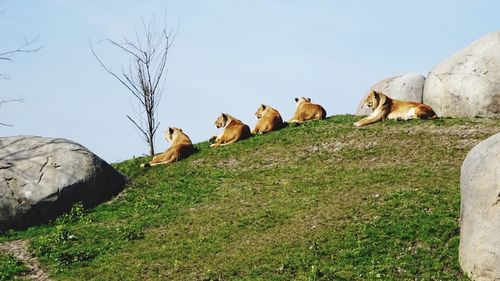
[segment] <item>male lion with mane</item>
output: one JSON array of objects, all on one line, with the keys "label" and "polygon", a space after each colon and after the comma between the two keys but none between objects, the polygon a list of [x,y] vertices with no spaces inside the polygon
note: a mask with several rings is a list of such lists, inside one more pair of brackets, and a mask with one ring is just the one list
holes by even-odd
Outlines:
[{"label": "male lion with mane", "polygon": [[358,127],[370,124],[387,119],[400,120],[406,120],[419,118],[424,119],[437,118],[436,114],[430,106],[421,103],[396,100],[376,91],[372,90],[366,98],[363,105],[373,109],[373,112],[368,116],[353,124]]},{"label": "male lion with mane", "polygon": [[213,137],[209,140],[216,140],[210,147],[217,147],[231,144],[239,140],[242,140],[250,137],[251,135],[250,128],[245,124],[243,122],[228,114],[222,113],[215,122],[215,126],[218,128],[224,127],[224,130],[219,136]]},{"label": "male lion with mane", "polygon": [[177,160],[188,156],[195,152],[195,150],[189,137],[179,128],[169,127],[164,135],[166,140],[171,143],[171,146],[162,153],[155,156],[153,158],[149,163],[143,164],[142,163],[141,167],[148,167],[158,165],[171,163]]},{"label": "male lion with mane", "polygon": [[256,111],[255,115],[258,119],[255,128],[252,132],[252,134],[261,134],[269,132],[283,128],[284,124],[281,116],[279,112],[275,109],[267,105],[261,104]]}]

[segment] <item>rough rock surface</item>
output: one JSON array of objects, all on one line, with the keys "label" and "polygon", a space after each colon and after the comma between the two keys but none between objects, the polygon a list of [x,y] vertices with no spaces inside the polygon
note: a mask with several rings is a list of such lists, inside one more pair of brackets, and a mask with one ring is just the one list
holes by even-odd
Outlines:
[{"label": "rough rock surface", "polygon": [[434,109],[438,116],[459,117],[472,117],[476,116],[485,117],[500,117],[500,32],[495,32],[487,35],[476,41],[469,46],[459,51],[444,61],[435,66],[430,72],[425,83],[424,92],[424,103],[429,105]]},{"label": "rough rock surface", "polygon": [[484,281],[489,280],[500,280],[500,134],[496,134],[474,147],[467,156],[463,164],[461,172],[461,222],[459,256],[462,270],[474,280]]},{"label": "rough rock surface", "polygon": [[124,176],[83,146],[69,140],[58,138],[46,138],[30,136],[0,137],[0,229],[11,228],[22,228],[44,222],[55,217],[70,208],[75,202],[81,202],[86,206],[94,206],[106,200],[122,191],[126,180]]},{"label": "rough rock surface", "polygon": [[424,87],[425,79],[422,75],[418,74],[408,74],[406,75],[398,76],[385,79],[378,82],[371,87],[369,91],[365,94],[360,103],[356,111],[356,115],[367,115],[371,114],[372,110],[363,106],[363,103],[370,91],[373,90],[380,92],[394,99],[400,100],[417,102],[422,103],[423,99],[423,91]]}]

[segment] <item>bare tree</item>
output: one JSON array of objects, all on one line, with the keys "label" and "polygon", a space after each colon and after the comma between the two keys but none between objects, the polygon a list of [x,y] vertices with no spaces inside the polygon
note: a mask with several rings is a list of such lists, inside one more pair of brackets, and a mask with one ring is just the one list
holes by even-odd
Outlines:
[{"label": "bare tree", "polygon": [[[15,49],[4,51],[0,51],[0,61],[12,61],[14,56],[21,53],[33,53],[43,48],[39,47],[33,48],[34,43],[38,40],[38,37],[34,37],[36,38],[30,39],[25,38],[24,42],[18,47]],[[9,78],[8,74],[2,73],[0,73],[0,79],[5,79],[3,80],[9,79]]]},{"label": "bare tree", "polygon": [[99,41],[99,43],[107,43],[112,46],[125,53],[129,58],[128,66],[122,66],[120,72],[115,72],[109,67],[105,65],[101,59],[96,53],[90,42],[90,48],[94,56],[105,71],[119,81],[137,101],[139,105],[139,109],[134,118],[129,115],[125,115],[132,123],[142,136],[149,148],[149,155],[154,156],[154,137],[159,126],[160,122],[156,120],[156,117],[159,105],[164,89],[167,59],[168,54],[178,30],[167,29],[165,23],[162,28],[156,28],[155,18],[153,16],[149,22],[142,21],[142,28],[141,33],[136,30],[134,41],[124,38],[122,42],[118,42],[109,38]]},{"label": "bare tree", "polygon": [[[21,53],[30,53],[37,52],[44,47],[32,47],[38,39],[38,37],[34,37],[36,38],[30,39],[25,38],[23,43],[18,47],[14,49],[4,51],[0,50],[0,61],[12,61],[14,56]],[[6,103],[17,102],[23,102],[24,100],[20,98],[0,98],[0,107]],[[10,76],[6,73],[0,73],[0,80],[8,80]],[[0,122],[0,126],[12,126],[12,125]],[[3,14],[3,11],[0,11],[0,15]]]}]

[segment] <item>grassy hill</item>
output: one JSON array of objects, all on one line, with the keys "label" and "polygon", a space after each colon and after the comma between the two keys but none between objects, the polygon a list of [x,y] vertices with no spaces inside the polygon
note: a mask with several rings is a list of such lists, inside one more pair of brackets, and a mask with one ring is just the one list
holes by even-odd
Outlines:
[{"label": "grassy hill", "polygon": [[459,269],[458,258],[460,197],[459,186],[460,167],[468,151],[477,143],[500,130],[500,120],[483,118],[398,122],[390,121],[356,129],[351,125],[358,117],[342,115],[285,129],[217,149],[210,149],[207,143],[198,144],[199,152],[189,158],[175,164],[144,169],[137,168],[147,159],[132,159],[114,165],[133,180],[124,193],[112,201],[89,211],[76,205],[71,212],[50,225],[0,234],[0,241],[30,239],[30,249],[50,271],[55,280],[359,280],[466,280]]}]

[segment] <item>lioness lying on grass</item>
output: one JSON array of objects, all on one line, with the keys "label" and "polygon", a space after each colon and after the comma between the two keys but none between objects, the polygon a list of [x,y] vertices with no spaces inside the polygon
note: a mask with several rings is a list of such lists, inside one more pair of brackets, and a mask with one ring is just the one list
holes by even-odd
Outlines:
[{"label": "lioness lying on grass", "polygon": [[258,118],[258,120],[254,130],[253,129],[252,134],[261,134],[276,130],[283,128],[284,124],[281,116],[279,112],[275,109],[270,106],[261,104],[254,115]]},{"label": "lioness lying on grass", "polygon": [[364,101],[364,105],[373,109],[373,112],[369,116],[364,118],[359,121],[354,123],[355,126],[359,127],[387,119],[405,120],[418,118],[422,119],[437,118],[437,116],[431,107],[422,103],[403,101],[393,99],[381,93],[372,90]]},{"label": "lioness lying on grass", "polygon": [[169,127],[164,135],[166,140],[171,143],[170,147],[160,154],[153,157],[153,159],[148,163],[140,165],[142,167],[148,167],[158,165],[171,163],[181,158],[186,157],[194,152],[195,150],[190,139],[181,129],[177,128]]},{"label": "lioness lying on grass", "polygon": [[289,123],[297,123],[299,124],[305,121],[312,120],[318,120],[326,118],[326,112],[324,108],[320,105],[311,103],[311,98],[302,97],[300,98],[295,98],[297,106],[296,111],[292,118],[290,119]]},{"label": "lioness lying on grass", "polygon": [[219,136],[213,137],[209,140],[216,140],[210,147],[216,147],[231,144],[239,140],[242,140],[250,137],[251,135],[250,128],[245,124],[243,122],[228,114],[222,113],[215,122],[215,126],[218,128],[224,127],[224,130]]}]

